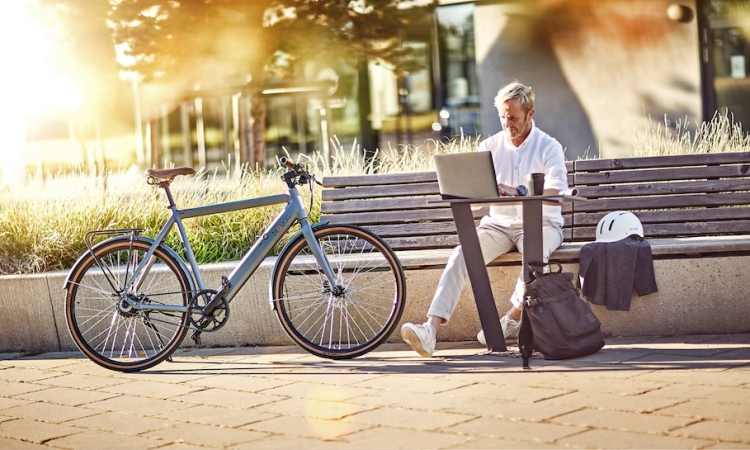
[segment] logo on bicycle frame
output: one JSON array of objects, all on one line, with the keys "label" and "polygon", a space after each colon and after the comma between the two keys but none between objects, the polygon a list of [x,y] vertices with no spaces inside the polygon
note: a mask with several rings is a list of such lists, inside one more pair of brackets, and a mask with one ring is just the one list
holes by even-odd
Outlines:
[{"label": "logo on bicycle frame", "polygon": [[[271,230],[271,237],[276,237],[279,233],[283,231],[283,227],[287,224],[291,217],[291,215],[287,215],[287,216],[281,218],[280,222],[281,223]],[[269,238],[269,234],[268,233],[264,233],[263,237],[263,241]]]}]

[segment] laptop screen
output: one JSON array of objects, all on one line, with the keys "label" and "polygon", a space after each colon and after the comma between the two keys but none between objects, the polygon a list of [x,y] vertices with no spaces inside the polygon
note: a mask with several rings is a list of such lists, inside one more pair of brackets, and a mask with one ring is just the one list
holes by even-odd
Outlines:
[{"label": "laptop screen", "polygon": [[443,199],[482,198],[494,198],[499,196],[492,156],[489,151],[435,155],[434,160],[438,181],[440,193]]}]

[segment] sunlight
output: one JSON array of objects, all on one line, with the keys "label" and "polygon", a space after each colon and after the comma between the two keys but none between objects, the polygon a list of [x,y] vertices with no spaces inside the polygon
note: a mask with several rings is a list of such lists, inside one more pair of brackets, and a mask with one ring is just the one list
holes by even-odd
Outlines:
[{"label": "sunlight", "polygon": [[51,72],[44,57],[51,51],[52,43],[38,23],[30,14],[27,0],[8,2],[3,5],[3,13],[0,17],[0,59],[6,69],[0,73],[0,98],[4,99],[0,113],[0,173],[4,182],[13,185],[24,179],[26,171],[23,161],[23,152],[26,141],[26,119],[34,115],[42,114],[52,108],[67,114],[71,113],[79,108],[81,101],[80,90],[68,77]]}]

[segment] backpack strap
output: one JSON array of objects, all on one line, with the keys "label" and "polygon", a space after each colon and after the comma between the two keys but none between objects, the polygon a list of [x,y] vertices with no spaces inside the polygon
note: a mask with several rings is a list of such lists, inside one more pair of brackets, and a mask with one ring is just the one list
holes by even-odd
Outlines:
[{"label": "backpack strap", "polygon": [[527,316],[527,309],[530,305],[525,305],[522,312],[521,327],[519,333],[519,348],[523,362],[523,369],[528,370],[530,369],[529,360],[533,352],[533,330]]}]

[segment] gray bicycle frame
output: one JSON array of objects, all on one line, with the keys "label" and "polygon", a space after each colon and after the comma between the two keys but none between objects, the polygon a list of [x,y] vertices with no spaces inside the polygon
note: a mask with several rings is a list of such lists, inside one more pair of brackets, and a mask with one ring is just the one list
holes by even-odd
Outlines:
[{"label": "gray bicycle frame", "polygon": [[[171,228],[175,224],[182,241],[197,289],[202,290],[206,289],[196,260],[182,221],[184,219],[286,203],[286,206],[243,257],[238,265],[228,276],[229,287],[224,295],[225,301],[230,302],[251,276],[274,247],[295,222],[300,223],[302,233],[318,263],[322,268],[331,286],[336,286],[333,271],[327,259],[315,240],[314,233],[306,210],[295,187],[290,187],[287,194],[281,194],[180,210],[173,203],[170,207],[171,213],[170,217],[157,236],[126,284],[124,292],[134,292],[153,263],[153,255],[157,247],[163,243]],[[128,297],[123,300],[135,309],[180,312],[188,311],[188,306],[166,305],[143,303]]]}]

